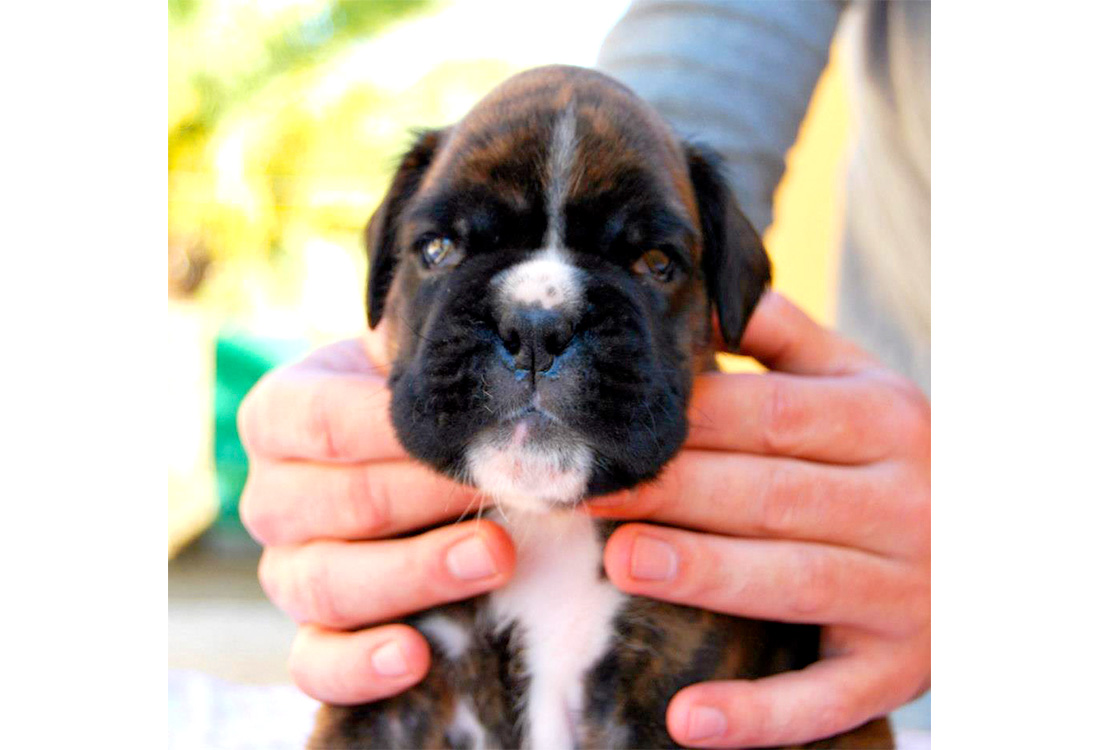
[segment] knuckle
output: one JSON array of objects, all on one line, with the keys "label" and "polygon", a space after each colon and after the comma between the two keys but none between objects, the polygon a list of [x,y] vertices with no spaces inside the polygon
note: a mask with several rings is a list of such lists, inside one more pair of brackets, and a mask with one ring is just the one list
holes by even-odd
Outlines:
[{"label": "knuckle", "polygon": [[312,673],[310,669],[312,661],[302,655],[302,650],[296,639],[288,658],[287,666],[292,680],[299,688],[308,693],[312,684]]},{"label": "knuckle", "polygon": [[912,464],[908,462],[899,466],[891,478],[889,488],[881,497],[881,502],[890,504],[898,535],[895,539],[895,553],[913,560],[928,559],[931,548],[931,494],[930,473],[924,463]]},{"label": "knuckle", "polygon": [[922,575],[914,586],[914,592],[912,610],[914,627],[912,632],[919,633],[926,629],[931,618],[931,594],[930,583],[927,577]]},{"label": "knuckle", "polygon": [[858,722],[854,721],[855,706],[852,697],[840,691],[833,691],[822,696],[821,702],[817,709],[819,725],[822,733],[833,734],[841,732]]},{"label": "knuckle", "polygon": [[694,602],[713,601],[716,597],[733,593],[725,584],[722,573],[725,569],[719,554],[706,543],[692,544],[687,537],[679,541],[676,546],[679,559],[675,579],[675,584],[681,595]]},{"label": "knuckle", "polygon": [[392,511],[389,494],[384,483],[374,481],[368,468],[364,467],[359,470],[349,472],[346,509],[349,525],[356,533],[370,537],[383,533],[390,525]]},{"label": "knuckle", "polygon": [[278,574],[278,568],[275,562],[275,553],[271,550],[263,550],[257,569],[257,576],[261,587],[270,600],[281,606],[280,585]]},{"label": "knuckle", "polygon": [[311,630],[307,625],[299,628],[298,634],[293,643],[287,663],[288,671],[293,682],[304,692],[314,698],[322,699],[326,697],[318,688],[318,661],[312,657],[307,644],[311,636]]},{"label": "knuckle", "polygon": [[788,466],[776,466],[768,475],[760,505],[759,531],[768,536],[780,536],[790,532],[795,527],[795,518],[803,500],[801,483],[793,470]]},{"label": "knuckle", "polygon": [[393,548],[395,569],[399,571],[403,590],[402,603],[405,608],[422,609],[455,599],[457,593],[452,576],[446,568],[445,555],[435,544],[424,539],[413,542],[405,543]]},{"label": "knuckle", "polygon": [[308,400],[306,428],[310,440],[317,448],[324,460],[335,460],[341,457],[341,441],[338,435],[327,390],[323,388],[315,388]]},{"label": "knuckle", "polygon": [[255,475],[255,467],[250,465],[248,478],[239,502],[239,514],[242,524],[251,536],[261,544],[272,544],[278,537],[279,519],[277,514],[272,512],[268,504],[263,503],[263,494],[258,480]]},{"label": "knuckle", "polygon": [[794,573],[794,584],[791,603],[792,609],[799,614],[812,617],[822,615],[837,594],[835,569],[829,557],[821,552],[800,546],[795,554]]},{"label": "knuckle", "polygon": [[916,385],[900,377],[894,377],[892,381],[892,391],[894,407],[892,419],[904,446],[922,452],[928,452],[930,448],[931,430],[931,406],[924,394]]},{"label": "knuckle", "polygon": [[[315,626],[305,625],[300,627],[291,649],[287,665],[292,680],[304,693],[323,702],[342,703],[350,701],[364,703],[375,699],[370,677],[372,670],[365,662],[368,657],[364,650],[347,641],[340,642],[343,636],[331,634],[321,636]],[[317,640],[318,636],[329,642],[322,646]],[[327,651],[328,658],[317,657]]]},{"label": "knuckle", "polygon": [[906,498],[906,506],[904,510],[904,518],[914,541],[923,543],[921,547],[930,543],[931,515],[931,490],[926,476],[914,477]]},{"label": "knuckle", "polygon": [[897,610],[900,622],[898,630],[900,634],[908,636],[921,631],[927,627],[931,613],[931,583],[926,569],[913,570],[899,586],[899,595]]},{"label": "knuckle", "polygon": [[765,403],[761,434],[764,449],[769,453],[784,455],[792,453],[798,446],[798,435],[806,420],[806,410],[798,401],[791,386],[777,376],[767,379],[770,384]]},{"label": "knuckle", "polygon": [[931,526],[929,498],[926,493],[924,502],[920,507],[916,520],[912,527],[915,531],[916,544],[915,551],[917,558],[927,566],[931,556]]},{"label": "knuckle", "polygon": [[303,548],[295,591],[295,597],[298,608],[309,621],[339,628],[349,624],[337,603],[338,599],[332,589],[332,579],[327,559],[319,547],[312,546]]}]

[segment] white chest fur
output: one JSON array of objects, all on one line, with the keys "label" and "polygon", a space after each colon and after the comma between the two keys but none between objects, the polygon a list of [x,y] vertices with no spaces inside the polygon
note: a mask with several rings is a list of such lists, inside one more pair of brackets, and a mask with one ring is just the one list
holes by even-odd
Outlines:
[{"label": "white chest fur", "polygon": [[491,595],[490,608],[500,627],[515,622],[521,635],[530,680],[522,712],[526,725],[526,746],[532,750],[560,750],[577,746],[576,718],[583,704],[583,676],[607,650],[612,635],[615,617],[626,596],[598,575],[602,558],[602,547],[593,520],[582,513],[542,514],[522,514],[509,510],[507,519],[497,516],[513,536],[517,549],[517,564],[514,577],[505,588]]}]

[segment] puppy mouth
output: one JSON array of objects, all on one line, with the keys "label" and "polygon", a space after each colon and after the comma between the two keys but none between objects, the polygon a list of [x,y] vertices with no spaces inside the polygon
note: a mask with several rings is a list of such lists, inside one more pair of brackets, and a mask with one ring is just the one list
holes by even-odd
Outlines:
[{"label": "puppy mouth", "polygon": [[552,424],[567,430],[568,428],[564,421],[552,411],[542,404],[537,391],[528,403],[506,414],[500,421],[500,425],[516,425],[518,430],[521,425],[534,434]]},{"label": "puppy mouth", "polygon": [[530,511],[547,511],[556,507],[573,506],[582,499],[592,468],[592,451],[561,418],[538,403],[537,395],[530,403],[513,411],[476,438],[467,454],[467,468],[476,485],[500,503]]}]

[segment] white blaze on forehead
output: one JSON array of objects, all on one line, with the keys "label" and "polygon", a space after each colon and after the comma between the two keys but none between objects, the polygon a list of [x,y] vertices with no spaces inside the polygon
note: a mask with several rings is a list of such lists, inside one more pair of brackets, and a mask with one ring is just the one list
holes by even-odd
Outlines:
[{"label": "white blaze on forehead", "polygon": [[581,271],[567,261],[562,252],[552,249],[538,252],[533,258],[510,268],[500,274],[496,283],[498,302],[505,308],[520,305],[533,305],[548,309],[575,309],[579,306],[582,295]]},{"label": "white blaze on forehead", "polygon": [[576,114],[574,105],[571,100],[556,121],[547,159],[547,184],[546,205],[548,224],[544,246],[551,248],[561,247],[565,236],[565,202],[572,186],[572,177],[576,152]]},{"label": "white blaze on forehead", "polygon": [[499,304],[504,307],[519,305],[533,305],[548,309],[562,308],[575,311],[582,298],[581,270],[569,263],[563,250],[565,234],[565,201],[572,187],[576,153],[576,113],[572,100],[560,114],[555,122],[546,162],[546,197],[547,231],[543,243],[544,249],[532,258],[501,273],[495,280]]}]

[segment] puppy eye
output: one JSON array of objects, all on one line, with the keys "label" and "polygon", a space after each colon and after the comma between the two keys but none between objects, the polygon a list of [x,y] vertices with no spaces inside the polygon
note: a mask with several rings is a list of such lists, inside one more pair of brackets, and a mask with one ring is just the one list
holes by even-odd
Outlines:
[{"label": "puppy eye", "polygon": [[653,249],[643,254],[634,265],[633,269],[636,273],[649,275],[664,283],[672,279],[675,268],[674,263],[664,251]]},{"label": "puppy eye", "polygon": [[458,253],[454,242],[449,237],[435,237],[424,243],[421,247],[421,255],[426,265],[430,267],[438,267],[442,265],[448,265],[457,260]]}]

